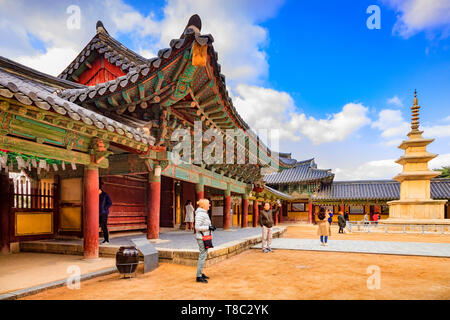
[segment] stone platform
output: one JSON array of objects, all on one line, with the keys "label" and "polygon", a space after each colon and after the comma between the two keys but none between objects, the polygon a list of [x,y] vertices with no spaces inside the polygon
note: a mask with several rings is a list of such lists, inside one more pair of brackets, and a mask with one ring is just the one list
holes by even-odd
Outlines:
[{"label": "stone platform", "polygon": [[[208,250],[208,255],[205,265],[208,266],[226,259],[232,256],[240,253],[250,248],[261,241],[261,228],[239,228],[226,230],[218,229],[213,234],[213,240],[214,248]],[[159,239],[151,240],[159,255],[159,261],[192,266],[196,266],[199,254],[198,247],[194,234],[190,231],[171,231],[162,233]],[[33,252],[63,254],[74,255],[83,255],[83,245],[82,240],[44,240],[40,241],[30,241],[20,243],[20,252]],[[100,244],[99,249],[99,255],[102,257],[114,257],[120,246],[126,246],[133,245],[132,239],[146,238],[145,233],[123,236],[118,236],[111,238],[109,244]],[[273,238],[279,237],[286,231],[286,227],[282,226],[276,226],[273,230]]]},{"label": "stone platform", "polygon": [[[450,258],[450,244],[446,243],[403,242],[377,241],[351,240],[328,240],[328,246],[320,246],[320,239],[304,239],[282,238],[272,240],[272,249],[278,249],[316,251],[355,253],[386,254],[398,255],[421,256],[443,257]],[[252,249],[261,249],[261,245],[254,245]]]}]

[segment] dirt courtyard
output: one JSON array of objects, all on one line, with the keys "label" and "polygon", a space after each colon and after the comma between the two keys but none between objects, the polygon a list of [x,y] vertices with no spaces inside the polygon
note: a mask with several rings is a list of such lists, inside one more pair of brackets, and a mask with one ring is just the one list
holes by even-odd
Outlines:
[{"label": "dirt courtyard", "polygon": [[[307,299],[450,299],[450,258],[442,258],[348,253],[316,252],[285,250],[277,250],[273,253],[265,253],[252,249],[203,270],[211,278],[208,284],[195,283],[195,267],[163,263],[155,270],[148,274],[138,273],[134,279],[120,279],[118,273],[82,282],[80,290],[71,290],[65,287],[46,291],[24,299],[162,299],[166,300],[179,299],[197,300],[210,299],[286,299],[290,300]],[[333,234],[330,240],[338,238],[346,239],[400,241],[401,235],[392,236],[384,235],[339,235]],[[290,226],[285,237],[308,238],[315,236],[315,228],[308,226]],[[367,283],[370,276],[367,272],[368,266],[378,266],[380,271],[380,288],[370,290]],[[448,236],[406,235],[407,241],[447,242]]]}]

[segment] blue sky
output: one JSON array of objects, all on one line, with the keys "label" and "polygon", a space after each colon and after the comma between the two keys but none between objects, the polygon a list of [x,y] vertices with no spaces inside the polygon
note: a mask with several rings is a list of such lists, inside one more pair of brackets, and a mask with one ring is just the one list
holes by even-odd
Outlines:
[{"label": "blue sky", "polygon": [[[262,1],[250,0],[211,1],[205,0],[132,1],[116,0],[43,2],[30,1],[0,1],[0,28],[9,40],[0,44],[0,54],[48,73],[56,75],[66,67],[95,33],[95,22],[100,18],[111,35],[132,49],[147,57],[154,56],[159,49],[167,47],[170,39],[179,37],[190,15],[197,12],[203,20],[202,33],[212,33],[215,39],[214,45],[237,110],[253,129],[274,128],[279,130],[281,151],[291,152],[299,160],[314,157],[320,167],[334,169],[337,179],[357,179],[392,178],[401,168],[392,161],[403,153],[395,147],[406,137],[414,89],[418,90],[424,136],[437,138],[428,150],[441,155],[431,163],[431,168],[450,164],[450,0],[297,1],[291,0]],[[369,30],[365,24],[369,16],[365,10],[371,5],[379,5],[382,29]],[[67,8],[71,5],[78,5],[81,15],[81,26],[75,30],[66,28]]]}]

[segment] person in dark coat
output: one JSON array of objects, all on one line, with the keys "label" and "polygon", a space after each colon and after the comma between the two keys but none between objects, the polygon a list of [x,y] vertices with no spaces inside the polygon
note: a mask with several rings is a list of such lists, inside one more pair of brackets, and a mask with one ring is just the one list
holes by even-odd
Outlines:
[{"label": "person in dark coat", "polygon": [[277,214],[281,206],[279,203],[276,209],[272,210],[269,202],[265,202],[263,210],[259,213],[259,223],[262,228],[262,251],[265,253],[274,251],[271,247],[272,235],[272,228],[274,223],[273,220],[273,214]]},{"label": "person in dark coat", "polygon": [[338,220],[339,232],[337,233],[344,233],[344,231],[343,231],[346,225],[346,221],[344,217],[342,212],[340,211],[338,216]]},{"label": "person in dark coat", "polygon": [[101,227],[104,239],[102,243],[109,243],[109,234],[107,226],[107,222],[109,213],[109,209],[112,205],[112,202],[110,197],[107,193],[102,190],[102,187],[100,187],[99,192],[99,219],[100,227]]}]

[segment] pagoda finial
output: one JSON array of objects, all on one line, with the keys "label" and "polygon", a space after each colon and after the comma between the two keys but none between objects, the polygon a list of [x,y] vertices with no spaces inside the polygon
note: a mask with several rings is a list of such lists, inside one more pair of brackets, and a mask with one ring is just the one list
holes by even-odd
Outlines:
[{"label": "pagoda finial", "polygon": [[412,112],[412,116],[411,127],[412,131],[418,131],[419,125],[419,112],[420,106],[418,105],[417,90],[415,90],[414,95],[413,105],[411,108]]}]

